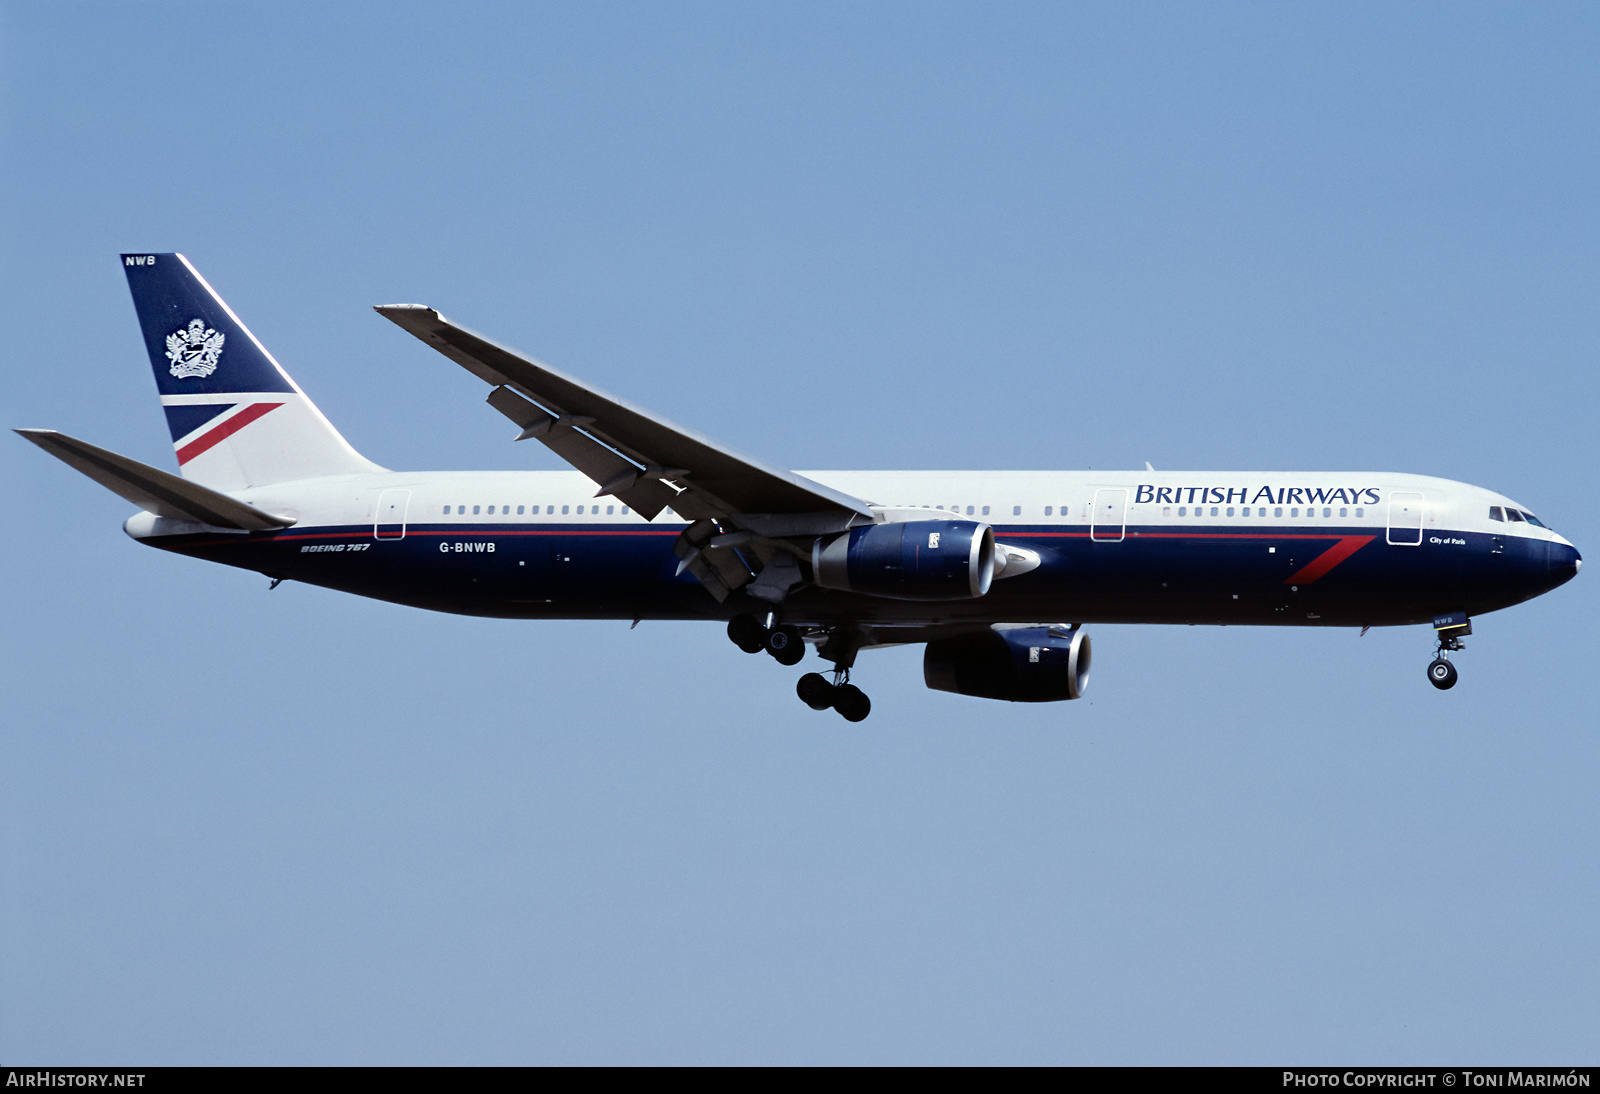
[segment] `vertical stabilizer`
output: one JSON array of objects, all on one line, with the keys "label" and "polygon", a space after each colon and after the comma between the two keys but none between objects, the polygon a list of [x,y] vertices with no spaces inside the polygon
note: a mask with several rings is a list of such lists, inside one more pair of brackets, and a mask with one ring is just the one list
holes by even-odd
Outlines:
[{"label": "vertical stabilizer", "polygon": [[122,258],[183,478],[220,490],[237,490],[290,480],[382,470],[352,448],[182,254],[124,254]]}]

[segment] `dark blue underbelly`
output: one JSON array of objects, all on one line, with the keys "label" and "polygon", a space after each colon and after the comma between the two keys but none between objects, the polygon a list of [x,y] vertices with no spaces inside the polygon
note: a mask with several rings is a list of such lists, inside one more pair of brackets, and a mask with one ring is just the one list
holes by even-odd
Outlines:
[{"label": "dark blue underbelly", "polygon": [[[1384,528],[1130,528],[1121,542],[1093,542],[1086,532],[1027,526],[995,529],[999,540],[1036,550],[1043,561],[1037,570],[996,584],[982,599],[939,603],[894,601],[804,587],[790,597],[784,616],[795,623],[825,623],[844,618],[883,622],[1029,621],[1354,626],[1429,622],[1436,613],[1462,610],[1478,615],[1536,596],[1571,576],[1552,573],[1546,541],[1465,533],[1427,533],[1415,547],[1386,543]],[[719,618],[766,606],[739,595],[720,605],[688,574],[678,575],[672,544],[681,527],[496,526],[412,526],[403,538],[373,539],[371,526],[289,530],[244,536],[184,536],[152,543],[166,549],[267,574],[432,610],[510,618]]]}]

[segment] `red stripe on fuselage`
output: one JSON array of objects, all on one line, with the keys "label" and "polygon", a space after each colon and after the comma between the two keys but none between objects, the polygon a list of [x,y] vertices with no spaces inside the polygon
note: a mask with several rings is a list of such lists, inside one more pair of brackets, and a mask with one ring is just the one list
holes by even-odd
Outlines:
[{"label": "red stripe on fuselage", "polygon": [[1311,584],[1377,537],[1370,536],[1341,536],[1338,542],[1285,580],[1286,584]]},{"label": "red stripe on fuselage", "polygon": [[[1351,535],[1304,533],[1277,534],[1270,532],[1228,533],[1194,532],[1169,532],[1163,533],[1131,532],[1128,539],[1139,538],[1227,539],[1233,540],[1248,539],[1268,541],[1332,539],[1337,541],[1332,546],[1285,580],[1285,584],[1312,584],[1377,537],[1372,535]],[[1058,537],[1063,538],[1091,538],[1091,532],[1016,533],[1016,538]],[[1006,535],[997,530],[997,536]]]},{"label": "red stripe on fuselage", "polygon": [[[504,530],[417,530],[408,528],[404,536],[396,536],[388,541],[396,542],[403,538],[428,536],[447,537],[575,536],[608,536],[631,537],[649,536],[662,537],[679,535],[679,530],[624,530],[602,531],[574,530],[526,531]],[[352,532],[310,533],[292,535],[274,534],[271,539],[278,541],[324,538],[359,538],[371,534],[365,530]]]},{"label": "red stripe on fuselage", "polygon": [[[1377,537],[1373,535],[1344,535],[1324,533],[1295,533],[1277,534],[1269,532],[1232,533],[1183,532],[1175,533],[1134,533],[1129,537],[1246,540],[1336,540],[1332,546],[1285,580],[1286,584],[1308,585],[1322,577]],[[452,529],[408,529],[405,537],[569,537],[574,536],[637,537],[677,537],[678,529],[557,529],[519,530],[480,526],[476,528]],[[281,533],[258,533],[248,537],[188,544],[192,547],[231,545],[255,545],[264,542],[281,542],[323,539],[361,539],[371,534],[363,530],[335,532]],[[1089,538],[1089,532],[999,532],[1003,536],[1014,539],[1045,538]],[[399,542],[404,536],[379,542]]]},{"label": "red stripe on fuselage", "polygon": [[281,403],[254,403],[177,450],[178,461],[181,466],[268,413],[285,404]]}]

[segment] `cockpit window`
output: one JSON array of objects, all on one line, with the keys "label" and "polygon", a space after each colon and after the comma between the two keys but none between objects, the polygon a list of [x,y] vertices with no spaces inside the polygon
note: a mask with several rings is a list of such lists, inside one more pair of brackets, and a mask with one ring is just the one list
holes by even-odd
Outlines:
[{"label": "cockpit window", "polygon": [[1523,511],[1520,515],[1529,523],[1542,528],[1547,527],[1537,517],[1530,513]]},{"label": "cockpit window", "polygon": [[1506,510],[1507,515],[1510,520],[1514,522],[1522,522],[1524,519],[1523,515],[1518,511],[1508,507]]},{"label": "cockpit window", "polygon": [[1503,522],[1505,520],[1501,506],[1491,506],[1489,509],[1489,519],[1499,522]]}]

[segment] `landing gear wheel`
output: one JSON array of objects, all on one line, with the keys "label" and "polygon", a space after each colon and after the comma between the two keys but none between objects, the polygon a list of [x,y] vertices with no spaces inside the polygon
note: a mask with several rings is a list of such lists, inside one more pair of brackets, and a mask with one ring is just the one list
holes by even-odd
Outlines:
[{"label": "landing gear wheel", "polygon": [[788,626],[780,626],[774,628],[766,634],[765,645],[766,651],[781,664],[791,666],[799,663],[805,657],[805,644],[800,631],[796,628]]},{"label": "landing gear wheel", "polygon": [[814,672],[803,675],[796,684],[796,692],[800,699],[813,710],[823,711],[834,705],[836,689],[823,675]]},{"label": "landing gear wheel", "polygon": [[846,720],[854,723],[863,721],[870,714],[871,706],[869,698],[858,688],[850,684],[845,684],[837,687],[833,705]]},{"label": "landing gear wheel", "polygon": [[1427,672],[1429,680],[1437,689],[1446,690],[1454,686],[1458,678],[1458,674],[1454,665],[1449,661],[1441,657],[1435,659],[1429,666]]},{"label": "landing gear wheel", "polygon": [[766,629],[755,616],[748,614],[741,614],[733,617],[728,623],[727,632],[729,639],[746,653],[754,654],[762,651],[766,644],[768,633]]}]

